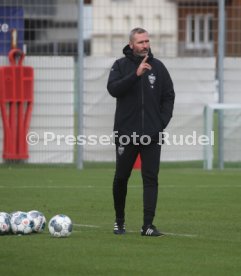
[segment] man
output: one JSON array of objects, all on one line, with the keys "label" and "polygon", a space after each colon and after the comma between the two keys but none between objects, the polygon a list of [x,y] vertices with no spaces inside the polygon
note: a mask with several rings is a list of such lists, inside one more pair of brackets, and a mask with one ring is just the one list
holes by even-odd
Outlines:
[{"label": "man", "polygon": [[159,139],[163,130],[168,124],[172,116],[175,95],[172,81],[168,72],[162,62],[154,58],[151,52],[148,32],[141,28],[135,28],[130,32],[129,45],[125,46],[123,50],[125,57],[118,59],[113,65],[111,69],[108,81],[107,88],[110,94],[117,99],[114,128],[116,148],[116,168],[113,186],[113,192],[115,213],[116,217],[114,227],[114,234],[125,234],[125,203],[127,192],[127,184],[135,161],[139,153],[141,158],[142,165],[141,169],[143,182],[143,199],[144,211],[143,224],[141,231],[141,236],[158,236],[163,235],[153,224],[157,202],[158,188],[158,176],[160,161],[161,144]]}]

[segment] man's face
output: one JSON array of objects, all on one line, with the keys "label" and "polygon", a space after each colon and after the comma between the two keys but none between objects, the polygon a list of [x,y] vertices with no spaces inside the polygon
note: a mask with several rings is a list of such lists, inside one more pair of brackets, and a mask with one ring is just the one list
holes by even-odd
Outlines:
[{"label": "man's face", "polygon": [[142,33],[140,34],[136,33],[135,35],[134,33],[133,39],[129,44],[130,48],[134,50],[133,51],[134,55],[141,56],[146,56],[148,53],[150,48],[150,44],[149,37],[148,33]]}]

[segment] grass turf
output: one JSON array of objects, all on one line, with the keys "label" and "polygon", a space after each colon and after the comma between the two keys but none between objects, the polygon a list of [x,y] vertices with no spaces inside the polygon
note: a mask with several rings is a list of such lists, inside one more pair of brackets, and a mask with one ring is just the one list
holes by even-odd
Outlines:
[{"label": "grass turf", "polygon": [[133,171],[129,184],[126,211],[127,234],[123,236],[115,236],[112,232],[114,216],[112,200],[112,180],[114,172],[113,168],[90,168],[80,171],[70,168],[33,168],[3,167],[0,170],[0,211],[11,212],[17,210],[28,211],[34,209],[42,211],[48,220],[57,213],[63,213],[70,216],[74,223],[74,231],[69,238],[62,239],[52,238],[49,234],[47,229],[41,234],[22,236],[0,236],[0,267],[1,275],[48,275],[52,276],[91,275],[216,275],[241,275],[241,269],[241,237],[240,233],[241,225],[240,214],[241,182],[241,171],[233,170],[205,172],[199,169],[161,169],[158,206],[155,224],[168,235],[160,238],[141,237],[139,231],[142,224],[142,183],[139,171]]}]

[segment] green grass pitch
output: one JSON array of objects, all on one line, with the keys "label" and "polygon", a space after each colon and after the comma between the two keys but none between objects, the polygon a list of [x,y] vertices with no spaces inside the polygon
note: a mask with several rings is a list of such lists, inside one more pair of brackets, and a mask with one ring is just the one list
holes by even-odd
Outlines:
[{"label": "green grass pitch", "polygon": [[233,169],[222,171],[206,172],[200,169],[171,168],[161,168],[159,178],[159,196],[157,213],[154,224],[167,235],[160,238],[141,237],[139,232],[142,224],[142,183],[139,171],[133,171],[129,184],[126,211],[126,220],[127,234],[122,236],[116,236],[112,233],[114,218],[112,198],[112,181],[114,173],[113,168],[88,168],[82,171],[71,168],[35,168],[0,167],[0,211],[11,212],[17,210],[27,211],[36,209],[44,213],[48,221],[54,215],[60,213],[68,215],[74,223],[74,229],[71,237],[60,239],[50,237],[47,226],[42,234],[34,234],[26,236],[16,236],[12,235],[0,236],[0,274],[12,276],[17,275],[75,276],[86,275],[131,275],[186,275],[224,276],[241,275],[241,172]]}]

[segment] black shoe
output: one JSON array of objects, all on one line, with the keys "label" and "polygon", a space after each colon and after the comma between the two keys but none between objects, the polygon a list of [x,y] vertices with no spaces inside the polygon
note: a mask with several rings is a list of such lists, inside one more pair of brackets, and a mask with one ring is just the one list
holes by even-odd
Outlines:
[{"label": "black shoe", "polygon": [[154,225],[146,225],[146,226],[144,225],[141,230],[141,235],[144,236],[161,236],[165,234],[162,233],[158,230],[157,229]]},{"label": "black shoe", "polygon": [[126,230],[125,232],[125,226],[124,222],[115,222],[114,224],[114,228],[113,233],[116,234],[120,234],[118,235],[125,234]]}]

